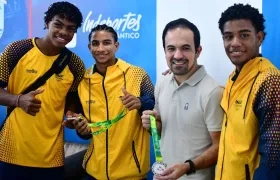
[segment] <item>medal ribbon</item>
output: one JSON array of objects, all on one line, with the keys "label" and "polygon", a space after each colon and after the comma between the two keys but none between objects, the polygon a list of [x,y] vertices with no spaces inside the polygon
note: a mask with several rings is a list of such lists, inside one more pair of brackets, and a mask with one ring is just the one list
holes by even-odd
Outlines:
[{"label": "medal ribbon", "polygon": [[[93,127],[101,127],[101,129],[97,131],[90,133],[93,135],[97,135],[102,133],[103,132],[104,132],[120,120],[127,114],[126,109],[125,107],[114,119],[110,120],[106,120],[102,122],[90,123],[88,123],[88,126],[92,128]],[[92,75],[94,72],[94,65],[92,65],[90,74]]]},{"label": "medal ribbon", "polygon": [[154,116],[150,115],[151,131],[153,141],[154,151],[156,159],[156,162],[162,162],[162,158],[160,150],[159,138],[160,140],[158,133],[156,125],[156,120]]},{"label": "medal ribbon", "polygon": [[127,113],[126,114],[125,109],[123,109],[115,118],[111,120],[107,120],[102,122],[90,123],[88,123],[89,127],[101,127],[101,129],[97,131],[91,133],[92,135],[96,135],[101,134],[101,133],[106,131],[108,129],[114,124],[121,120]]}]

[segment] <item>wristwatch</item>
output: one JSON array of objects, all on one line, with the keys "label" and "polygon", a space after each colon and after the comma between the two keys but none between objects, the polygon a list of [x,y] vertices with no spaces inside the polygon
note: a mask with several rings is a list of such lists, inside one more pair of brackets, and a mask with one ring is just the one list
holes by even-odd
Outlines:
[{"label": "wristwatch", "polygon": [[183,163],[189,163],[190,167],[189,171],[185,173],[187,174],[186,175],[194,174],[196,171],[195,166],[192,160],[187,160]]}]

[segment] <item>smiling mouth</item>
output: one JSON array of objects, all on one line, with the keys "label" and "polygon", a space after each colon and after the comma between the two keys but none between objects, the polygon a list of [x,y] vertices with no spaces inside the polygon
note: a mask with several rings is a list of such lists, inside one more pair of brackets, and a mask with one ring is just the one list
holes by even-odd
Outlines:
[{"label": "smiling mouth", "polygon": [[233,55],[240,55],[244,52],[240,51],[231,51],[230,53]]},{"label": "smiling mouth", "polygon": [[102,58],[107,56],[109,54],[100,54],[96,55],[97,57]]},{"label": "smiling mouth", "polygon": [[186,61],[172,61],[172,64],[177,65],[182,65],[186,64]]},{"label": "smiling mouth", "polygon": [[68,41],[65,39],[60,37],[56,37],[57,40],[63,43],[66,43]]}]

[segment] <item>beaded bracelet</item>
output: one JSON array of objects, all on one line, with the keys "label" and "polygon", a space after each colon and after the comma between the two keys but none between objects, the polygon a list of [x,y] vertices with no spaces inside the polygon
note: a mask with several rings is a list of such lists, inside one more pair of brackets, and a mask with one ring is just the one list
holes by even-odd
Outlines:
[{"label": "beaded bracelet", "polygon": [[17,97],[16,102],[16,107],[19,107],[19,99],[22,95],[23,94],[19,94]]}]

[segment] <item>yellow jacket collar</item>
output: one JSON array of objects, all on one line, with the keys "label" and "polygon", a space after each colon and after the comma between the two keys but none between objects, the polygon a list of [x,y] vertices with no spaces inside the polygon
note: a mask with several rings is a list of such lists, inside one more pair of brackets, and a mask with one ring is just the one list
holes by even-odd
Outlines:
[{"label": "yellow jacket collar", "polygon": [[[119,72],[123,73],[124,71],[124,73],[130,68],[131,64],[127,63],[127,62],[119,58],[118,58],[116,63],[114,65],[107,67],[106,75],[105,76],[114,74],[115,73]],[[88,79],[89,78],[94,78],[96,76],[101,76],[101,77],[103,76],[96,72],[95,73],[94,68],[95,64],[93,64],[86,72],[84,78]]]},{"label": "yellow jacket collar", "polygon": [[230,79],[233,81],[237,80],[238,81],[246,81],[253,78],[260,72],[261,72],[270,67],[273,66],[270,61],[263,57],[257,57],[248,61],[242,68],[240,72],[237,72],[236,70],[230,75]]}]

